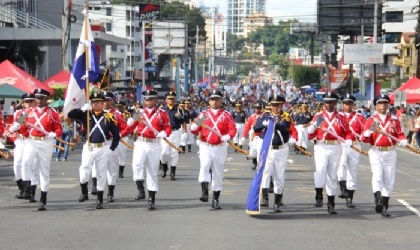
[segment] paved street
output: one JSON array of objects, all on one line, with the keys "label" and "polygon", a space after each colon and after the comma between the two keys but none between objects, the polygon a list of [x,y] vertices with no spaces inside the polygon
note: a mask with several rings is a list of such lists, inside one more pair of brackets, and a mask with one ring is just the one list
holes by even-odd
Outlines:
[{"label": "paved street", "polygon": [[[0,249],[197,249],[379,249],[418,249],[420,242],[418,235],[420,228],[420,214],[415,213],[420,207],[420,157],[404,150],[398,150],[399,158],[395,191],[391,198],[389,211],[393,217],[386,219],[375,213],[370,181],[371,175],[367,156],[362,156],[358,174],[359,186],[354,198],[355,209],[346,208],[344,200],[336,199],[337,215],[328,215],[326,205],[321,208],[314,208],[313,173],[314,169],[313,158],[290,153],[286,175],[286,185],[282,213],[274,214],[272,208],[274,197],[270,193],[270,208],[263,208],[261,215],[249,216],[245,214],[245,206],[249,185],[254,173],[250,169],[251,163],[243,155],[236,153],[230,147],[224,178],[224,189],[221,194],[220,202],[223,209],[218,211],[211,210],[211,203],[203,203],[198,200],[201,190],[197,180],[199,171],[197,149],[193,147],[193,153],[181,154],[176,181],[159,178],[159,191],[156,197],[157,210],[147,212],[147,201],[135,201],[136,189],[135,184],[132,180],[131,164],[126,165],[125,179],[118,179],[115,194],[116,203],[104,204],[105,210],[95,210],[95,196],[89,195],[90,200],[81,204],[77,201],[80,191],[78,177],[78,169],[80,161],[80,144],[76,151],[71,152],[68,162],[52,162],[51,173],[51,186],[48,195],[47,212],[37,212],[38,203],[32,204],[26,201],[13,198],[17,190],[13,177],[12,162],[1,159],[0,164]],[[127,163],[131,163],[131,151]],[[38,187],[37,200],[40,193]],[[412,206],[414,212],[407,207]]]}]

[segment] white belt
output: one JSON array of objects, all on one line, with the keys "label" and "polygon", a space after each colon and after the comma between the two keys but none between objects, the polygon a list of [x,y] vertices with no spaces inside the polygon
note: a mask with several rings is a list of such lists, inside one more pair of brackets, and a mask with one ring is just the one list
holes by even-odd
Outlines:
[{"label": "white belt", "polygon": [[318,144],[331,145],[337,145],[338,143],[338,141],[336,140],[317,140],[317,144],[320,143]]},{"label": "white belt", "polygon": [[43,141],[48,139],[48,137],[44,136],[30,136],[27,138],[34,140]]},{"label": "white belt", "polygon": [[159,138],[149,138],[138,136],[136,140],[136,141],[145,142],[152,142],[152,143],[160,141],[159,140]]},{"label": "white belt", "polygon": [[385,152],[395,150],[395,146],[376,146],[372,145],[371,148],[372,149],[374,149],[378,151],[382,151]]}]

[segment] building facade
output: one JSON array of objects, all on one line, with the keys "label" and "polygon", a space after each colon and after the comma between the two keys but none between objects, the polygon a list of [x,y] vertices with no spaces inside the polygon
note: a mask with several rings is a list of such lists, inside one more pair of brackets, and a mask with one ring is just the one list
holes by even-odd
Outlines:
[{"label": "building facade", "polygon": [[260,13],[265,15],[266,11],[266,0],[228,0],[227,28],[227,32],[232,33],[239,36],[244,36],[245,34],[244,18],[247,16],[250,16],[255,13]]}]

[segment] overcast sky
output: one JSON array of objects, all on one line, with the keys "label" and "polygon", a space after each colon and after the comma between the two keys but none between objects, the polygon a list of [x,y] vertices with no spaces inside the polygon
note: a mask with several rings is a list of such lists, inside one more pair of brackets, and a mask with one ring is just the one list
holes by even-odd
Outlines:
[{"label": "overcast sky", "polygon": [[[298,19],[302,22],[316,22],[316,8],[317,0],[267,0],[266,7],[266,14],[274,19],[276,24],[278,20],[286,20],[294,18]],[[222,14],[226,17],[228,0],[202,0],[206,6],[213,6],[218,4],[221,10]]]}]

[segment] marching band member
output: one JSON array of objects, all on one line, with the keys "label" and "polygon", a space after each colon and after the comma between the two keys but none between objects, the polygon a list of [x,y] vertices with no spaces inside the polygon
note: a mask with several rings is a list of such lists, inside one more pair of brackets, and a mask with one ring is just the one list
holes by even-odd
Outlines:
[{"label": "marching band member", "polygon": [[[114,114],[114,116],[118,117],[118,126],[121,132],[125,127],[128,119],[131,118],[131,114],[125,109],[125,105],[126,105],[124,101],[117,101],[115,105],[117,109]],[[124,171],[126,160],[128,147],[121,143],[117,148],[118,157],[119,173],[119,178],[124,178]],[[128,136],[121,139],[127,142],[129,141]]]},{"label": "marching band member", "polygon": [[348,147],[352,146],[351,135],[348,125],[344,116],[339,114],[336,108],[338,97],[335,93],[328,92],[323,95],[324,111],[314,116],[313,123],[317,122],[318,116],[322,117],[322,122],[317,128],[315,124],[309,126],[308,131],[310,139],[317,139],[317,143],[314,147],[314,155],[316,170],[314,174],[314,178],[316,194],[315,201],[316,199],[315,207],[323,207],[323,187],[326,186],[326,191],[328,198],[328,214],[336,214],[335,207],[335,197],[337,189],[337,170],[341,155],[342,147],[336,137],[324,131],[323,129],[330,131],[345,139],[344,145]]},{"label": "marching band member", "polygon": [[[338,197],[346,199],[346,206],[350,208],[355,208],[352,202],[354,193],[357,188],[357,171],[360,157],[360,153],[348,147],[342,147],[342,152],[337,174],[341,193]],[[357,99],[352,95],[348,94],[342,96],[341,99],[343,103],[343,112],[340,113],[345,116],[346,120],[349,125],[349,128],[352,134],[352,140],[354,147],[361,148],[360,144],[357,142],[360,140],[364,127],[364,123],[365,123],[363,115],[354,111],[354,103]]]},{"label": "marching band member", "polygon": [[[47,99],[50,95],[50,93],[43,89],[36,89],[34,93],[36,100],[37,106],[28,110],[27,116],[25,122],[29,127],[27,133],[28,138],[25,141],[25,148],[22,160],[22,165],[23,169],[22,174],[23,181],[27,181],[30,179],[32,186],[36,186],[40,182],[41,196],[38,210],[42,211],[46,210],[47,198],[47,192],[49,191],[50,175],[50,168],[53,149],[52,139],[56,137],[60,137],[62,132],[62,128],[58,113],[53,109],[47,106]],[[34,159],[38,158],[38,164],[34,164]],[[40,181],[39,179],[37,173],[40,172]],[[31,193],[35,194],[35,190]]]},{"label": "marching band member", "polygon": [[199,147],[200,171],[198,181],[200,182],[202,189],[202,194],[200,198],[201,202],[208,202],[208,185],[211,180],[211,187],[213,191],[212,206],[213,209],[222,209],[219,205],[219,198],[223,185],[224,162],[226,161],[227,151],[227,146],[226,142],[234,137],[237,131],[234,121],[230,113],[222,108],[222,101],[223,95],[220,90],[213,89],[210,94],[210,101],[209,99],[210,108],[200,114],[198,118],[205,118],[203,122],[204,125],[220,134],[218,135],[214,132],[204,128],[202,126],[198,127],[196,123],[191,124],[191,129],[192,133],[198,135],[201,131],[201,141]]},{"label": "marching band member", "polygon": [[186,128],[186,135],[182,137],[180,143],[182,151],[182,154],[185,154],[186,146],[187,144],[188,132],[190,125],[190,115],[189,110],[185,108],[185,102],[183,99],[179,104],[179,108],[182,112],[182,116],[183,116]]},{"label": "marching band member", "polygon": [[375,106],[376,114],[366,120],[365,127],[362,138],[363,142],[370,144],[369,157],[372,174],[372,185],[375,201],[375,209],[377,213],[381,213],[385,217],[390,217],[387,211],[388,210],[389,200],[394,187],[397,157],[397,153],[395,149],[396,142],[387,136],[376,131],[373,132],[365,128],[370,128],[374,122],[379,124],[379,129],[395,137],[400,140],[399,146],[406,146],[408,143],[401,126],[400,122],[397,117],[387,114],[390,98],[386,95],[381,94],[375,97],[373,103]]},{"label": "marching band member", "polygon": [[[166,94],[166,105],[162,109],[167,113],[170,120],[170,125],[172,129],[172,132],[167,139],[171,142],[177,147],[179,146],[182,140],[186,140],[187,136],[187,130],[184,118],[184,112],[179,107],[176,103],[176,93],[172,91]],[[162,146],[161,154],[160,159],[162,166],[162,172],[161,177],[164,178],[166,177],[166,173],[168,169],[168,162],[171,167],[170,174],[171,180],[175,180],[176,165],[178,165],[179,155],[178,151],[170,146],[169,144],[162,140],[161,142]]]},{"label": "marching band member", "polygon": [[[79,198],[79,202],[83,202],[88,199],[88,184],[89,176],[92,170],[94,164],[96,168],[97,188],[97,202],[96,209],[103,209],[103,195],[106,184],[106,179],[109,157],[109,155],[115,156],[114,152],[118,145],[120,137],[118,128],[115,120],[112,114],[106,112],[103,110],[105,98],[102,94],[94,93],[89,98],[92,104],[86,103],[81,109],[74,109],[67,114],[69,118],[81,120],[86,129],[88,124],[87,120],[88,118],[86,112],[89,112],[89,119],[90,133],[87,135],[88,139],[83,147],[82,156],[82,161],[79,170],[80,178],[81,194]],[[112,138],[112,141],[110,145],[106,142]]]},{"label": "marching band member", "polygon": [[186,109],[189,113],[189,121],[190,122],[186,121],[187,129],[187,136],[186,143],[188,147],[188,152],[191,152],[191,146],[194,142],[194,136],[191,132],[190,128],[192,121],[193,121],[197,118],[198,114],[196,110],[196,109],[193,108],[191,104],[191,100],[190,99],[186,99],[184,102],[185,104],[185,111]]},{"label": "marching band member", "polygon": [[258,133],[253,130],[253,127],[257,120],[259,118],[263,115],[262,108],[263,108],[261,103],[256,103],[254,106],[254,111],[255,113],[250,116],[249,117],[246,122],[243,130],[242,137],[241,141],[245,141],[245,139],[248,135],[249,133],[249,144],[250,150],[249,155],[252,156],[252,160],[253,164],[252,170],[255,170],[257,166],[257,162],[258,150],[257,146],[258,144],[258,140],[260,140],[259,136],[263,133],[262,132],[258,132]]},{"label": "marching band member", "polygon": [[166,112],[156,106],[157,104],[157,92],[153,90],[148,90],[141,93],[144,98],[144,107],[141,113],[142,114],[138,121],[128,121],[129,126],[121,132],[121,136],[124,137],[132,133],[136,128],[137,132],[137,138],[134,144],[133,159],[132,163],[133,171],[133,179],[136,183],[138,194],[135,198],[137,200],[145,199],[144,182],[144,168],[146,168],[146,180],[149,197],[148,202],[148,210],[155,210],[155,195],[158,190],[158,182],[159,160],[162,148],[160,140],[169,136],[170,136],[172,131],[169,118]]},{"label": "marching band member", "polygon": [[265,113],[258,119],[253,127],[255,132],[263,132],[259,137],[263,138],[265,133],[265,129],[268,125],[268,119],[274,119],[275,121],[274,133],[272,141],[266,161],[263,177],[261,184],[263,200],[264,204],[261,206],[268,206],[268,196],[270,180],[270,177],[273,176],[274,182],[274,192],[275,196],[274,207],[274,212],[281,212],[280,208],[282,201],[283,191],[284,187],[285,171],[289,149],[288,144],[292,144],[296,143],[297,135],[296,131],[294,128],[290,114],[281,110],[285,101],[285,98],[279,95],[274,95],[269,98],[271,106],[271,113]]},{"label": "marching band member", "polygon": [[235,106],[236,106],[236,108],[231,114],[235,122],[236,128],[236,134],[232,139],[235,144],[236,145],[240,145],[238,146],[242,149],[244,141],[245,140],[240,140],[241,136],[243,132],[244,127],[247,116],[246,112],[242,109],[242,104],[239,102],[237,102]]},{"label": "marching band member", "polygon": [[[307,103],[302,103],[301,105],[302,109],[298,113],[296,116],[297,121],[296,119],[297,127],[296,127],[298,134],[298,138],[297,145],[305,150],[308,148],[308,126],[309,126],[312,119],[312,114],[309,112]],[[303,154],[302,151],[301,154]]]},{"label": "marching band member", "polygon": [[[8,132],[12,134],[12,138],[14,138],[14,142],[15,146],[14,151],[14,162],[13,166],[14,172],[15,177],[19,191],[15,197],[19,199],[29,198],[31,202],[36,202],[35,197],[35,193],[36,187],[35,185],[31,187],[30,183],[25,183],[31,181],[23,181],[22,176],[23,168],[22,161],[24,153],[26,134],[28,127],[22,124],[17,123],[18,118],[22,115],[26,116],[30,108],[37,106],[35,100],[35,95],[27,93],[21,96],[24,103],[24,109],[18,110],[14,113],[13,122],[11,126],[9,127]],[[37,164],[36,160],[33,164]]]}]

